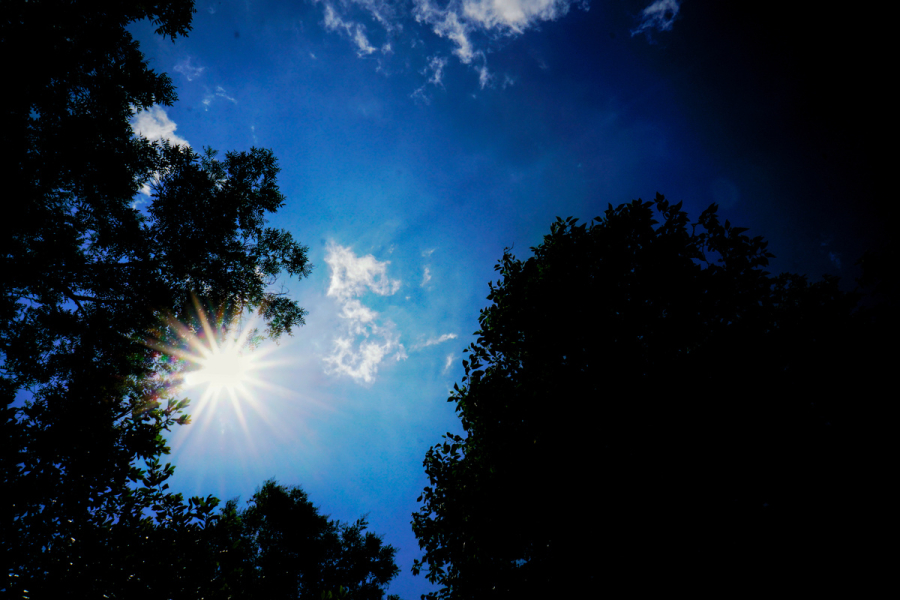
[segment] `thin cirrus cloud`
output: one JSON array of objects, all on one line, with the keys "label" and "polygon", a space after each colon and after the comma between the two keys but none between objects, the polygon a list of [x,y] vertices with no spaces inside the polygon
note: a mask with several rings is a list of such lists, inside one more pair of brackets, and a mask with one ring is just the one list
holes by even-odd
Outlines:
[{"label": "thin cirrus cloud", "polygon": [[415,21],[426,24],[439,36],[451,40],[456,46],[453,52],[462,62],[467,64],[479,57],[484,58],[483,51],[476,50],[472,39],[474,33],[492,33],[504,35],[516,35],[522,33],[539,22],[553,20],[566,15],[573,0],[456,0],[443,7],[430,0],[413,0]]},{"label": "thin cirrus cloud", "polygon": [[[340,32],[353,42],[357,49],[357,56],[362,57],[370,55],[379,50],[370,43],[365,25],[353,20],[338,10],[331,0],[317,0],[323,4],[324,17],[322,23],[327,31]],[[367,13],[389,33],[395,31],[399,24],[395,24],[396,18],[389,4],[372,0],[367,0],[359,4],[365,8]],[[382,53],[386,54],[392,51],[390,42],[386,41],[381,48]]]},{"label": "thin cirrus cloud", "polygon": [[[312,0],[317,4],[321,4],[323,12],[322,24],[326,30],[341,33],[355,44],[358,56],[363,57],[373,54],[377,47],[369,40],[373,35],[359,19],[365,18],[384,29],[378,35],[386,40],[381,49],[386,54],[392,46],[387,40],[398,38],[407,27],[422,26],[438,38],[448,40],[453,46],[451,51],[463,64],[471,65],[478,75],[480,88],[488,87],[494,79],[487,67],[486,55],[475,38],[518,35],[542,21],[554,20],[566,14],[573,3],[587,8],[587,0],[452,0],[446,5],[430,0],[414,0],[410,3],[397,0]],[[427,79],[426,85],[440,86],[446,59],[434,56],[429,58],[425,72]],[[421,87],[412,96],[428,101]]]},{"label": "thin cirrus cloud", "polygon": [[325,260],[331,270],[331,276],[327,296],[335,299],[340,307],[339,316],[344,325],[343,332],[334,338],[332,352],[323,358],[326,373],[332,375],[347,375],[359,383],[372,383],[382,362],[389,359],[397,361],[407,358],[404,346],[399,341],[399,336],[390,322],[381,322],[379,313],[364,305],[361,299],[367,292],[383,296],[391,296],[400,289],[401,281],[387,276],[388,261],[379,261],[372,255],[358,256],[348,247],[342,246],[331,241],[327,247]]},{"label": "thin cirrus cloud", "polygon": [[447,333],[449,334],[444,334],[437,337],[427,339],[427,340],[412,347],[410,351],[415,351],[432,346],[434,346],[450,340],[455,339],[458,337],[456,333]]},{"label": "thin cirrus cloud", "polygon": [[237,104],[237,100],[227,94],[226,90],[221,86],[217,86],[215,92],[211,92],[206,94],[202,102],[202,103],[207,111],[212,102],[217,98],[222,98],[232,102],[232,103]]},{"label": "thin cirrus cloud", "polygon": [[192,81],[197,78],[200,77],[205,70],[205,67],[192,64],[192,57],[186,57],[186,58],[174,66],[173,70],[178,73],[182,74],[188,81]]},{"label": "thin cirrus cloud", "polygon": [[642,11],[641,16],[641,20],[637,27],[631,31],[632,36],[654,29],[660,31],[670,31],[679,12],[680,8],[680,0],[655,0]]},{"label": "thin cirrus cloud", "polygon": [[[369,40],[376,35],[385,39],[382,51],[391,46],[387,39],[398,39],[405,29],[424,28],[436,37],[449,41],[452,47],[450,51],[463,64],[470,65],[477,74],[480,88],[491,86],[496,79],[488,68],[484,45],[486,41],[500,37],[514,37],[522,34],[543,22],[552,21],[567,15],[573,5],[589,10],[589,0],[450,0],[446,2],[434,0],[312,0],[323,7],[323,24],[326,30],[341,33],[354,43],[361,58],[376,53],[376,45]],[[631,31],[632,35],[653,30],[670,31],[680,8],[680,0],[654,0],[642,11],[638,26]],[[413,93],[413,97],[428,101],[424,88],[429,85],[440,86],[445,63],[435,63],[435,57],[430,57],[424,73],[428,81]],[[378,33],[368,30],[361,20],[365,19],[384,30]]]},{"label": "thin cirrus cloud", "polygon": [[425,89],[429,86],[444,88],[443,81],[444,70],[448,62],[448,58],[435,55],[429,58],[426,67],[420,72],[427,76],[427,80],[411,94],[412,98],[419,100],[427,104],[430,104],[430,97]]}]

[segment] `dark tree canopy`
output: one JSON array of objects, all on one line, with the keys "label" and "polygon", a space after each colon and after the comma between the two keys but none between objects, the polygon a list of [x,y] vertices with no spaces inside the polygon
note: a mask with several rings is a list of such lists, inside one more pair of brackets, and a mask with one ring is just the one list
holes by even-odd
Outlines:
[{"label": "dark tree canopy", "polygon": [[301,488],[283,486],[268,480],[251,498],[246,508],[240,509],[235,499],[227,503],[216,525],[214,549],[221,555],[213,581],[213,589],[223,597],[242,599],[269,598],[276,600],[319,600],[330,593],[335,597],[346,596],[355,600],[383,600],[385,587],[400,572],[394,561],[396,551],[391,545],[383,545],[380,536],[366,531],[368,524],[364,517],[351,524],[344,524],[320,514]]},{"label": "dark tree canopy", "polygon": [[[78,221],[81,210],[74,210],[70,222],[54,230],[52,223],[34,239],[21,238],[22,245],[42,246],[45,239],[72,233],[82,240],[70,254],[58,247],[34,252],[21,247],[4,276],[4,299],[12,309],[0,333],[7,405],[18,390],[29,390],[30,398],[23,407],[7,410],[9,434],[4,454],[5,523],[3,549],[20,560],[49,559],[60,542],[57,576],[71,580],[86,563],[72,562],[70,539],[89,541],[101,531],[140,519],[142,510],[160,504],[171,467],[158,461],[169,450],[161,434],[177,422],[186,423],[185,401],[177,399],[166,375],[179,368],[148,345],[175,341],[174,321],[199,329],[192,307],[192,295],[201,296],[204,304],[226,307],[225,316],[239,317],[245,307],[256,309],[267,323],[269,335],[276,337],[303,323],[304,311],[284,295],[268,291],[268,286],[282,270],[301,277],[310,271],[304,248],[293,241],[289,233],[264,227],[265,215],[283,205],[274,180],[278,168],[270,151],[229,154],[221,164],[209,153],[202,158],[186,148],[164,145],[157,149],[159,179],[147,218],[132,209],[136,224],[129,237],[106,247],[89,225]],[[32,569],[47,570],[46,564],[18,565],[22,579]],[[102,545],[84,553],[96,561]],[[134,485],[154,494],[135,495]]]},{"label": "dark tree canopy", "polygon": [[[0,555],[6,592],[91,597],[140,598],[141,568],[166,564],[166,548],[176,548],[211,519],[214,498],[184,500],[166,491],[173,466],[159,462],[168,449],[162,434],[176,423],[186,423],[186,400],[177,398],[166,376],[179,369],[147,344],[174,341],[173,320],[196,328],[193,299],[221,311],[218,325],[226,326],[248,309],[259,313],[273,339],[303,324],[304,310],[271,286],[282,272],[302,278],[310,271],[305,249],[286,232],[266,227],[266,218],[285,203],[276,183],[278,167],[270,150],[253,149],[216,160],[212,150],[199,155],[188,148],[150,142],[133,134],[130,123],[133,111],[176,100],[169,77],[151,71],[125,26],[140,19],[152,19],[161,35],[174,38],[189,31],[194,2],[4,1],[0,33],[0,55],[15,93],[4,94],[0,102],[5,122],[2,146],[11,153],[3,163],[5,211],[0,238],[0,401],[2,406],[0,468]],[[194,597],[184,561],[166,570],[175,596]],[[135,197],[146,182],[153,182],[153,194],[145,211],[135,209]],[[144,546],[160,552],[137,552]]]},{"label": "dark tree canopy", "polygon": [[692,225],[684,212],[658,195],[654,202],[637,201],[610,209],[588,226],[558,219],[529,260],[518,260],[507,251],[496,267],[501,279],[490,285],[489,306],[480,312],[480,329],[463,362],[466,374],[451,396],[466,432],[429,449],[424,464],[430,480],[412,523],[425,557],[413,568],[441,586],[437,598],[596,597],[598,590],[703,590],[764,589],[781,578],[824,585],[848,574],[864,530],[873,520],[863,508],[873,490],[865,464],[867,418],[883,410],[870,388],[889,363],[874,347],[873,312],[854,311],[858,296],[842,292],[835,277],[812,283],[798,275],[770,276],[765,241],[718,219],[714,204]]}]

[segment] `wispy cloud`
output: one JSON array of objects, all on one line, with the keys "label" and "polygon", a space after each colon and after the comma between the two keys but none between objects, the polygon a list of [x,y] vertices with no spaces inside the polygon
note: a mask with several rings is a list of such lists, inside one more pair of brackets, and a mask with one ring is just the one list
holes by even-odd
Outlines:
[{"label": "wispy cloud", "polygon": [[[459,2],[451,2],[446,10],[458,14],[471,29],[477,27],[487,30],[499,30],[505,33],[521,33],[540,21],[553,20],[568,13],[571,0],[463,0]],[[413,0],[417,4],[431,4],[431,0]]]},{"label": "wispy cloud", "polygon": [[655,0],[642,11],[640,24],[631,32],[632,36],[654,29],[660,31],[668,31],[672,29],[675,20],[680,10],[680,0]]},{"label": "wispy cloud", "polygon": [[[487,56],[492,42],[521,35],[545,22],[557,20],[567,15],[573,5],[588,11],[590,0],[311,0],[323,8],[323,24],[326,30],[340,33],[354,44],[360,58],[375,54],[380,46],[382,54],[388,54],[406,27],[417,31],[410,36],[410,47],[422,46],[420,34],[421,29],[450,43],[449,52],[476,72],[481,90],[496,84],[506,87],[513,81],[507,77],[498,77],[489,70]],[[666,31],[671,29],[680,9],[681,0],[653,0],[640,14],[640,20],[632,35],[653,30]],[[431,56],[422,72],[428,80],[411,94],[413,98],[429,104],[430,98],[426,92],[427,85],[441,86],[447,59]]]},{"label": "wispy cloud", "polygon": [[341,31],[350,38],[357,47],[357,54],[362,57],[376,52],[376,48],[370,43],[366,33],[366,29],[364,25],[350,20],[337,12],[333,4],[324,0],[324,19],[323,23],[326,29],[330,31]]},{"label": "wispy cloud", "polygon": [[186,58],[174,66],[173,70],[183,75],[188,81],[192,81],[200,76],[205,71],[205,67],[201,66],[196,66],[192,64],[192,57],[186,57]]},{"label": "wispy cloud", "polygon": [[379,295],[385,296],[394,294],[399,288],[401,284],[400,280],[390,279],[387,275],[387,267],[391,261],[380,262],[371,255],[357,257],[350,248],[330,242],[327,248],[326,262],[332,270],[332,277],[327,295],[344,302],[365,292],[367,289]]},{"label": "wispy cloud", "polygon": [[431,272],[429,267],[425,266],[427,267],[424,267],[423,279],[421,285],[422,286],[424,287],[432,278]]},{"label": "wispy cloud", "polygon": [[412,347],[410,351],[415,351],[432,346],[437,345],[450,340],[458,338],[457,334],[450,333],[448,334],[444,334],[438,337],[430,338],[423,342],[417,344]]},{"label": "wispy cloud", "polygon": [[413,98],[421,100],[427,104],[430,104],[430,98],[426,92],[426,88],[429,86],[439,87],[443,88],[443,80],[444,70],[448,61],[447,57],[433,56],[428,59],[426,67],[420,72],[428,78],[425,83],[411,94]]},{"label": "wispy cloud", "polygon": [[358,382],[369,383],[373,381],[379,366],[386,359],[401,360],[408,357],[391,322],[380,323],[379,313],[364,305],[360,298],[368,292],[383,296],[393,295],[401,286],[400,280],[390,279],[387,275],[388,261],[378,261],[371,255],[359,257],[348,247],[329,242],[325,260],[332,272],[327,296],[334,298],[339,304],[342,311],[338,314],[345,324],[345,333],[334,339],[332,352],[324,358],[326,373],[349,376]]},{"label": "wispy cloud", "polygon": [[451,353],[446,356],[444,368],[443,367],[442,373],[446,374],[448,372],[452,365],[454,360],[454,355]]},{"label": "wispy cloud", "polygon": [[228,94],[225,89],[221,86],[217,86],[215,92],[211,92],[207,93],[202,102],[207,109],[216,98],[222,98],[236,104],[238,103],[236,99]]},{"label": "wispy cloud", "polygon": [[[411,4],[397,0],[312,0],[323,6],[323,25],[327,30],[340,32],[354,43],[360,56],[365,56],[374,52],[375,48],[369,40],[369,33],[359,18],[367,18],[384,29],[384,37],[397,37],[403,29],[404,20],[410,19],[436,36],[448,40],[452,46],[451,52],[461,63],[472,66],[478,74],[479,85],[483,89],[493,82],[494,78],[488,69],[484,44],[486,40],[519,35],[542,22],[558,19],[568,13],[570,6],[577,4],[587,10],[588,0],[451,0],[445,3],[434,0],[412,0]],[[431,57],[424,73],[428,78],[428,84],[440,86],[446,60]],[[428,102],[424,85],[411,95]]]},{"label": "wispy cloud", "polygon": [[489,71],[485,63],[480,66],[474,68],[478,74],[479,81],[479,85],[480,89],[483,89],[489,85],[493,81],[494,77]]}]

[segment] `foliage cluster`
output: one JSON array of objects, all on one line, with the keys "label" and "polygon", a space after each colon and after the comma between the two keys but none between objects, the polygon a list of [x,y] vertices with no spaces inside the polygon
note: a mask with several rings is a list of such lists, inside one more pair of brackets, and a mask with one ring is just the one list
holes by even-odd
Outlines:
[{"label": "foliage cluster", "polygon": [[[0,488],[0,560],[4,592],[33,597],[171,598],[236,597],[226,590],[239,585],[250,598],[251,581],[271,582],[304,575],[291,594],[283,584],[280,597],[310,597],[350,591],[358,598],[381,598],[384,585],[396,574],[392,548],[365,531],[365,520],[347,527],[320,517],[302,492],[267,483],[244,512],[229,504],[220,512],[214,497],[188,499],[167,490],[174,467],[160,459],[169,452],[164,433],[187,420],[188,399],[179,398],[171,377],[183,367],[152,348],[177,342],[175,323],[200,332],[195,303],[217,308],[216,328],[221,332],[248,311],[256,311],[273,340],[303,324],[305,311],[283,292],[271,291],[280,273],[303,278],[311,272],[306,249],[287,232],[266,226],[267,217],[285,204],[277,185],[278,163],[269,149],[230,152],[220,161],[211,149],[199,154],[188,147],[151,142],[132,133],[131,116],[156,104],[170,105],[177,99],[170,78],[150,69],[126,26],[142,19],[152,20],[158,34],[173,39],[188,33],[195,5],[189,0],[124,3],[105,0],[9,0],[0,23],[0,56],[16,91],[0,97],[5,126],[2,134],[5,213],[0,232]],[[269,566],[274,542],[263,541],[265,532],[285,541],[303,535],[319,544],[306,562]],[[242,548],[233,573],[222,571],[231,546]],[[290,525],[279,518],[284,509],[306,514],[306,521]],[[148,183],[152,189],[148,201],[137,194]],[[312,560],[326,561],[311,575]]]},{"label": "foliage cluster", "polygon": [[859,398],[888,364],[872,342],[878,337],[870,312],[854,310],[858,295],[841,292],[834,277],[811,284],[801,275],[769,275],[766,242],[718,218],[714,204],[692,224],[681,208],[658,195],[653,202],[636,201],[609,209],[589,225],[559,219],[525,262],[506,252],[496,267],[501,279],[490,285],[489,304],[481,313],[477,340],[468,348],[464,379],[451,394],[466,435],[451,435],[428,451],[424,464],[429,480],[412,523],[425,557],[413,567],[441,586],[435,598],[589,597],[602,587],[659,590],[678,585],[711,590],[735,580],[763,588],[782,576],[831,578],[840,560],[850,561],[844,545],[861,542],[860,525],[866,520],[857,495],[872,492],[861,463],[870,448],[864,432],[876,398]]}]

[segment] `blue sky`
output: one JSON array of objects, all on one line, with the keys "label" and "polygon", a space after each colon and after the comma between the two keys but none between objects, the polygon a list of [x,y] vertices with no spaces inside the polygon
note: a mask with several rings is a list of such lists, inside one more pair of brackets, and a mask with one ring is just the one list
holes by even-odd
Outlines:
[{"label": "blue sky", "polygon": [[558,215],[590,220],[612,205],[661,192],[695,216],[715,201],[724,217],[770,240],[774,272],[833,273],[852,282],[852,263],[871,242],[885,237],[876,202],[886,159],[875,156],[869,145],[887,102],[867,88],[868,73],[881,70],[880,41],[864,41],[860,15],[808,13],[769,2],[730,8],[685,0],[582,2],[563,0],[327,0],[275,2],[198,2],[191,35],[174,42],[154,36],[147,22],[131,27],[153,69],[169,73],[178,89],[179,102],[138,115],[134,126],[146,135],[224,151],[271,147],[283,168],[278,181],[288,203],[271,221],[308,246],[315,269],[307,280],[278,282],[309,311],[306,325],[287,340],[260,349],[259,384],[241,399],[194,402],[194,422],[173,433],[174,488],[185,493],[247,499],[266,478],[303,486],[323,511],[346,522],[368,512],[372,528],[397,548],[402,573],[389,590],[410,600],[431,587],[408,572],[419,551],[409,524],[425,479],[421,460],[445,431],[460,432],[447,392],[461,376],[461,351],[469,343],[504,247],[525,258]]}]

